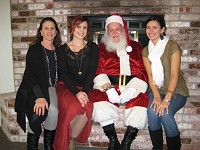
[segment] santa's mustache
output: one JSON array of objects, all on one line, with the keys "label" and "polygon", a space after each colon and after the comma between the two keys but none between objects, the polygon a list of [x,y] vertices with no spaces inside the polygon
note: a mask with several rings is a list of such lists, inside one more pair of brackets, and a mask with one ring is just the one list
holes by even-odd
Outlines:
[{"label": "santa's mustache", "polygon": [[114,35],[111,37],[115,38],[120,36],[119,35]]}]

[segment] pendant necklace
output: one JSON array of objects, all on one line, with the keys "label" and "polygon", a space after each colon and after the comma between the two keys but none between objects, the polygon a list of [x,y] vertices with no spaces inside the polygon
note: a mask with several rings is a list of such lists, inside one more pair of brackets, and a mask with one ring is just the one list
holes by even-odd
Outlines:
[{"label": "pendant necklace", "polygon": [[52,82],[51,76],[50,65],[49,58],[46,51],[46,49],[44,46],[44,51],[46,56],[46,60],[48,69],[49,79],[49,83],[51,87],[56,87],[56,84],[58,80],[58,76],[57,69],[58,69],[57,62],[57,56],[55,51],[54,49],[54,54],[55,64],[56,62],[55,67],[55,72],[56,70],[55,77],[55,82],[53,85]]},{"label": "pendant necklace", "polygon": [[80,65],[78,62],[78,54],[76,55],[75,53],[76,57],[75,55],[76,59],[76,60],[78,68],[78,74],[81,75],[82,75],[81,69],[82,61],[82,54],[80,60]]},{"label": "pendant necklace", "polygon": [[79,53],[80,52],[74,52],[75,50],[74,49],[73,40],[72,42],[73,52],[75,56],[76,61],[78,69],[78,75],[82,75],[81,67],[82,65],[83,51],[81,52],[80,59],[80,64],[78,59]]}]

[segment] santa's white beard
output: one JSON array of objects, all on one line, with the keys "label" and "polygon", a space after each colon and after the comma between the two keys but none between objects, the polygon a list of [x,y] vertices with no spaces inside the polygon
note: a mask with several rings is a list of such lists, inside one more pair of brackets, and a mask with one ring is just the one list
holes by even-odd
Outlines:
[{"label": "santa's white beard", "polygon": [[105,44],[106,48],[107,51],[112,52],[119,50],[125,50],[126,46],[126,40],[125,33],[123,33],[123,37],[119,42],[115,42],[111,41],[111,40],[107,32],[105,32],[105,34],[103,36],[101,41]]}]

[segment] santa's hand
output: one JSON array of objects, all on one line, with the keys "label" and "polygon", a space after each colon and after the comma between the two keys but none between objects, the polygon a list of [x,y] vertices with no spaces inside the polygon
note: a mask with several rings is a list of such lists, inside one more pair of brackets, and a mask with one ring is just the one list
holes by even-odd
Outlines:
[{"label": "santa's hand", "polygon": [[118,94],[116,90],[114,89],[116,88],[112,88],[106,91],[109,101],[113,103],[120,103],[120,99]]},{"label": "santa's hand", "polygon": [[127,102],[136,97],[137,97],[137,96],[140,92],[134,88],[128,88],[122,92],[119,97],[120,97],[120,101],[122,104]]}]

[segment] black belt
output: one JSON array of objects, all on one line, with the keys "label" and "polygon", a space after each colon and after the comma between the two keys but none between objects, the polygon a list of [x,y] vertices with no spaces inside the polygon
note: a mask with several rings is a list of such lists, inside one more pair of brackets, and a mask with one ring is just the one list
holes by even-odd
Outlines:
[{"label": "black belt", "polygon": [[[109,78],[111,82],[111,84],[116,85],[123,85],[124,81],[125,83],[125,85],[133,78],[136,76],[131,76],[121,75],[121,81],[120,79],[120,75],[118,76],[112,76],[108,75]],[[121,83],[118,82],[122,81],[121,82]]]}]

